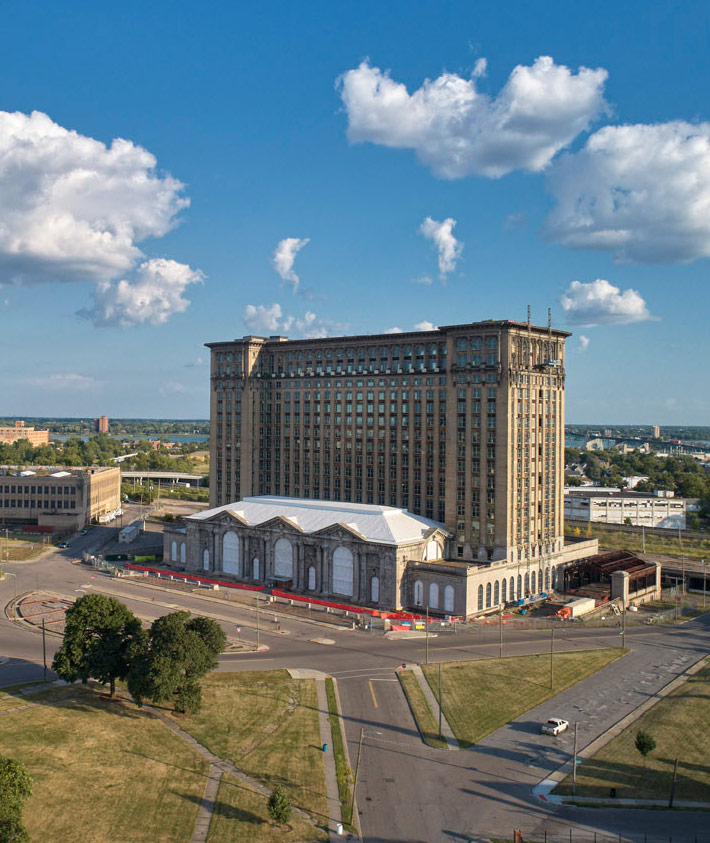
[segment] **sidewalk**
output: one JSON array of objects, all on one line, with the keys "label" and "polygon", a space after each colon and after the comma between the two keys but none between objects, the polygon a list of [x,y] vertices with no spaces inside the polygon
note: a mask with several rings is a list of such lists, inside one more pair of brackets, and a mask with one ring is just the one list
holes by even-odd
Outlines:
[{"label": "sidewalk", "polygon": [[[414,665],[409,668],[415,675],[422,691],[436,721],[438,721],[439,715],[439,704],[420,666]],[[441,732],[449,750],[459,750],[460,746],[442,710],[441,715]]]}]

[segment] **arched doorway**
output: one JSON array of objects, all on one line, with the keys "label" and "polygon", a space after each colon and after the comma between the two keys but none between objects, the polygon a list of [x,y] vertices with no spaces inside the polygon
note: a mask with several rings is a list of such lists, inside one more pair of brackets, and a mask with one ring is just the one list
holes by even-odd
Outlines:
[{"label": "arched doorway", "polygon": [[308,570],[308,589],[312,591],[316,591],[316,572],[314,566],[310,566]]},{"label": "arched doorway", "polygon": [[429,587],[429,601],[428,606],[432,609],[438,609],[439,603],[439,589],[437,583],[431,583]]},{"label": "arched doorway", "polygon": [[203,549],[203,570],[208,571],[210,568],[210,555],[208,549]]},{"label": "arched doorway", "polygon": [[449,614],[452,614],[454,611],[454,588],[450,585],[446,585],[444,589],[444,611]]},{"label": "arched doorway", "polygon": [[176,563],[177,559],[177,543],[174,539],[171,544],[171,561]]},{"label": "arched doorway", "polygon": [[423,584],[420,580],[416,580],[414,584],[414,605],[421,606],[423,602]]},{"label": "arched doorway", "polygon": [[375,603],[379,603],[379,579],[377,576],[373,576],[371,580],[371,602]]},{"label": "arched doorway", "polygon": [[353,596],[353,577],[354,561],[352,552],[347,548],[343,546],[338,546],[333,553],[333,592],[347,596]]},{"label": "arched doorway", "polygon": [[291,542],[285,538],[281,538],[276,543],[274,549],[274,575],[288,579],[293,578],[293,548]]},{"label": "arched doorway", "polygon": [[254,557],[252,563],[252,577],[255,581],[260,579],[260,562],[258,557]]},{"label": "arched doorway", "polygon": [[239,574],[239,545],[238,536],[233,531],[229,531],[224,534],[222,544],[222,570],[226,573],[237,575]]}]

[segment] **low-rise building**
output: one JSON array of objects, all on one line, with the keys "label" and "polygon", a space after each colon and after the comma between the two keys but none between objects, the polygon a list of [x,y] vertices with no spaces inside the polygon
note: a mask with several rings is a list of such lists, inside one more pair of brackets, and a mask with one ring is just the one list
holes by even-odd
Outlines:
[{"label": "low-rise building", "polygon": [[686,503],[684,499],[674,497],[673,492],[659,490],[651,494],[631,491],[620,491],[615,488],[599,488],[572,487],[565,490],[564,505],[564,516],[566,520],[675,529],[684,529],[686,525]]},{"label": "low-rise building", "polygon": [[37,446],[49,444],[49,430],[44,430],[26,426],[24,421],[15,421],[14,426],[10,427],[0,427],[0,442],[10,444],[20,440],[28,440],[32,446],[37,447]]},{"label": "low-rise building", "polygon": [[11,467],[0,467],[0,524],[7,526],[35,525],[65,532],[79,529],[120,508],[120,467],[107,468],[97,467],[60,469],[34,466],[26,471]]},{"label": "low-rise building", "polygon": [[568,562],[597,552],[597,540],[567,544],[553,557],[511,563],[503,560],[489,564],[451,559],[452,535],[443,524],[396,507],[259,495],[189,516],[181,527],[167,525],[164,532],[164,561],[180,570],[255,584],[262,584],[380,609],[394,610],[409,609],[461,616],[485,612],[550,592],[561,577],[560,570]]}]

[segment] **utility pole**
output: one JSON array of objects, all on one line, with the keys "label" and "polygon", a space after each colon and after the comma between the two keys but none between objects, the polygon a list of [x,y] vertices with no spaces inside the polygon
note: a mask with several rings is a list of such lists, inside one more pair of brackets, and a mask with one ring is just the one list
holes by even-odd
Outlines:
[{"label": "utility pole", "polygon": [[622,628],[620,636],[621,639],[620,646],[623,649],[625,645],[625,623],[626,607],[622,604]]},{"label": "utility pole", "polygon": [[429,608],[427,604],[426,611],[426,615],[425,638],[425,664],[429,665]]},{"label": "utility pole", "polygon": [[259,614],[259,596],[257,595],[255,596],[256,604],[256,648],[258,652],[260,644]]},{"label": "utility pole", "polygon": [[645,533],[645,525],[642,524],[642,551],[645,555],[646,552]]},{"label": "utility pole", "polygon": [[677,757],[674,762],[674,766],[673,771],[670,790],[669,803],[668,807],[672,808],[673,806],[675,791],[677,777],[678,759]]},{"label": "utility pole", "polygon": [[357,824],[354,815],[354,811],[356,795],[356,791],[359,773],[362,747],[364,733],[364,729],[361,726],[356,767],[353,785],[351,808],[351,824],[357,829]]},{"label": "utility pole", "polygon": [[442,669],[441,662],[439,662],[438,669],[439,691],[438,695],[439,711],[439,738],[443,737],[442,736],[442,707],[443,703],[442,696]]},{"label": "utility pole", "polygon": [[45,619],[43,616],[42,621],[42,635],[43,657],[43,677],[46,682],[47,676],[46,650],[45,622]]},{"label": "utility pole", "polygon": [[575,720],[574,740],[573,755],[573,765],[572,782],[573,796],[576,795],[576,788],[577,766],[577,748],[578,726],[578,722]]},{"label": "utility pole", "polygon": [[705,609],[706,605],[707,578],[706,571],[706,560],[702,558],[703,572],[703,609]]},{"label": "utility pole", "polygon": [[550,688],[552,691],[554,682],[553,663],[554,641],[554,627],[551,628],[550,649]]},{"label": "utility pole", "polygon": [[503,659],[503,614],[502,609],[499,615],[499,658]]}]

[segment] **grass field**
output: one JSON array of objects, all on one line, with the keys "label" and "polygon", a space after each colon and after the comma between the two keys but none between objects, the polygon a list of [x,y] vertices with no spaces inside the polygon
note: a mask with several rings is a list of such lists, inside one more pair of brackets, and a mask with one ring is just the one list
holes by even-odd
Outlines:
[{"label": "grass field", "polygon": [[355,831],[352,825],[352,797],[351,784],[353,772],[348,765],[345,753],[344,743],[333,679],[329,677],[325,681],[330,723],[332,736],[332,748],[335,762],[339,796],[341,804],[342,820],[345,827],[349,830]]},{"label": "grass field", "polygon": [[[710,662],[703,669],[666,697],[661,700],[597,753],[578,767],[576,795],[608,798],[610,787],[616,787],[618,798],[638,798],[665,799],[669,796],[674,760],[678,756],[679,764],[675,795],[676,800],[710,801],[710,731],[707,726],[710,715]],[[648,732],[656,741],[656,749],[644,760],[635,747],[635,738],[639,729]],[[562,794],[572,794],[571,776],[562,781],[554,792]]]},{"label": "grass field", "polygon": [[293,804],[310,812],[320,821],[327,817],[327,801],[323,757],[318,720],[315,680],[292,680],[285,670],[263,672],[213,673],[203,681],[203,709],[198,715],[177,720],[180,726],[221,758],[232,761],[238,769],[260,780],[270,788],[281,783]]},{"label": "grass field", "polygon": [[[620,649],[600,649],[587,651],[555,653],[553,657],[554,688],[550,689],[550,654],[461,662],[443,663],[442,670],[443,712],[460,744],[465,747],[475,744],[488,734],[609,664],[625,652]],[[422,669],[436,697],[438,698],[438,665],[422,665]]]},{"label": "grass field", "polygon": [[208,843],[232,843],[232,841],[243,841],[247,843],[271,843],[276,840],[285,842],[327,840],[328,836],[326,832],[318,829],[293,814],[289,824],[290,830],[280,826],[273,826],[268,814],[266,797],[249,788],[234,776],[226,774],[222,779],[209,830]]},{"label": "grass field", "polygon": [[[90,843],[146,841],[190,841],[205,785],[206,763],[158,720],[128,702],[108,703],[101,700],[98,691],[80,686],[69,686],[18,699],[16,704],[41,701],[45,704],[2,715],[0,723],[0,754],[25,762],[34,781],[34,792],[24,809],[24,820],[32,840],[75,840]],[[5,695],[1,695],[0,704],[5,704]]]},{"label": "grass field", "polygon": [[397,673],[423,739],[430,746],[440,749],[446,749],[447,745],[445,740],[438,735],[438,722],[435,718],[420,686],[418,679],[412,671],[406,670]]},{"label": "grass field", "polygon": [[39,535],[23,537],[24,538],[9,538],[7,541],[3,533],[0,539],[0,564],[6,561],[10,562],[25,561],[32,559],[40,555],[46,547],[55,547],[51,542],[43,543],[43,536]]}]

